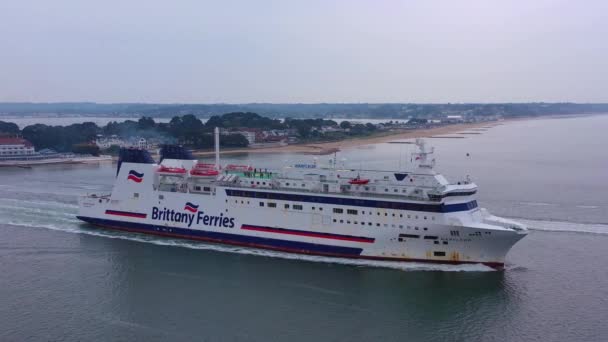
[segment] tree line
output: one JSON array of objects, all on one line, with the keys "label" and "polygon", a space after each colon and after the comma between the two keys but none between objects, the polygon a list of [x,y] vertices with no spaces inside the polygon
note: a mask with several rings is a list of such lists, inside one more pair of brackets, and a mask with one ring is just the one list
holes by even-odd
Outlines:
[{"label": "tree line", "polygon": [[[112,121],[101,127],[92,122],[77,123],[66,126],[54,126],[42,124],[35,124],[27,126],[20,130],[16,124],[0,121],[0,133],[7,134],[19,135],[33,143],[37,149],[50,148],[60,152],[99,153],[99,149],[92,143],[98,135],[110,136],[115,135],[124,139],[139,137],[156,140],[163,143],[175,143],[198,149],[212,148],[214,143],[213,131],[215,127],[227,129],[235,129],[250,128],[268,130],[291,130],[303,140],[335,140],[346,134],[366,134],[375,130],[375,125],[352,124],[346,121],[339,124],[333,120],[319,119],[296,119],[288,118],[284,120],[273,119],[249,112],[235,112],[211,117],[205,124],[198,118],[191,114],[180,116],[175,116],[167,123],[157,122],[151,117],[141,117],[138,121],[128,120],[121,122]],[[230,134],[222,136],[221,147],[248,147],[248,141],[242,134]],[[350,131],[350,133],[321,133],[322,127],[335,127]]]}]

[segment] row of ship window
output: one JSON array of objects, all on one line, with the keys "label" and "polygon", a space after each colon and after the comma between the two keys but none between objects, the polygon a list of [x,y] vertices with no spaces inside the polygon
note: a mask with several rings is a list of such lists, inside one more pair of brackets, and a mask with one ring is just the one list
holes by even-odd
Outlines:
[{"label": "row of ship window", "polygon": [[[376,191],[376,187],[369,187],[367,186],[362,188],[366,191],[370,191],[374,192]],[[282,182],[279,184],[289,187],[289,186],[296,187],[298,186],[294,182],[291,186],[289,182],[283,183]],[[414,194],[420,194],[421,190],[417,189],[413,190]],[[398,193],[400,189],[396,188],[392,188],[394,193]],[[407,189],[403,187],[402,192],[403,194],[407,193]],[[351,189],[351,185],[346,185],[345,188],[349,190]],[[389,188],[384,188],[384,192],[389,192]],[[303,182],[300,186],[304,187],[307,185]],[[251,182],[252,185],[255,182]],[[410,179],[410,181],[414,181],[412,180]]]},{"label": "row of ship window", "polygon": [[[412,234],[399,234],[398,241],[403,242],[405,242],[407,238],[420,238],[420,235]],[[437,236],[425,235],[422,239],[428,240],[432,240],[434,244],[438,245],[440,244],[439,237]],[[445,241],[440,242],[444,245],[448,245],[448,241],[443,240]]]},{"label": "row of ship window", "polygon": [[25,153],[21,151],[0,151],[0,154],[13,154],[17,155],[24,154],[32,154],[31,151],[26,151]]},{"label": "row of ship window", "polygon": [[[303,206],[298,204],[294,204],[292,205],[288,204],[284,204],[284,209],[303,210]],[[273,202],[259,202],[259,206],[262,207],[266,206],[272,208],[276,208],[277,204]],[[358,215],[360,210],[353,209],[346,209],[346,213],[350,215]],[[344,214],[344,209],[340,208],[333,208],[333,214]],[[415,219],[419,219],[418,215],[405,214],[408,219],[414,218]],[[323,211],[323,207],[316,207],[314,206],[310,208],[314,211],[314,210]],[[403,219],[404,214],[399,213],[398,216]],[[422,216],[422,219],[427,220],[429,217],[425,215],[426,216]],[[393,217],[398,217],[394,212],[390,215]],[[365,215],[366,211],[361,210],[361,215]],[[436,217],[430,216],[430,219],[434,221]],[[381,216],[381,212],[376,212],[377,216]],[[385,212],[383,216],[388,217],[388,213]],[[372,211],[368,211],[367,214],[372,215]],[[245,204],[245,201],[241,200],[241,204]],[[235,200],[235,204],[239,202],[238,200]],[[246,201],[247,204],[250,204],[250,201]]]},{"label": "row of ship window", "polygon": [[[390,227],[394,228],[398,228],[397,227],[401,229],[405,228],[410,229],[414,228],[414,230],[419,230],[419,226],[408,226],[391,224]],[[357,221],[352,221],[353,224],[356,224],[372,226],[375,225],[371,222],[367,222],[361,221],[360,223]],[[335,223],[342,223],[351,224],[351,220],[346,220],[346,221],[341,219],[339,220],[334,218],[333,221]],[[389,224],[384,224],[376,223],[377,228],[378,227],[382,226],[386,227],[389,227]],[[426,227],[422,227],[423,231],[427,231],[429,229]]]},{"label": "row of ship window", "polygon": [[[346,213],[350,215],[358,215],[359,211],[355,209],[348,209],[347,208]],[[341,208],[333,208],[333,213],[338,214],[343,214],[344,210]],[[407,213],[407,218],[410,219],[412,218],[412,215],[408,214]],[[414,215],[415,220],[416,219],[420,219],[418,215]],[[366,211],[361,211],[361,215],[365,215]],[[368,211],[368,215],[373,215],[372,211]],[[396,217],[396,213],[392,213],[391,217]],[[427,216],[423,216],[424,221],[425,220],[429,219],[428,218]],[[404,215],[400,213],[398,217],[404,217]],[[380,212],[376,212],[376,213],[379,217],[381,214]],[[431,220],[435,220],[435,217],[431,216]],[[385,211],[384,216],[388,216],[388,212],[387,214]],[[313,207],[314,211],[315,207]]]}]

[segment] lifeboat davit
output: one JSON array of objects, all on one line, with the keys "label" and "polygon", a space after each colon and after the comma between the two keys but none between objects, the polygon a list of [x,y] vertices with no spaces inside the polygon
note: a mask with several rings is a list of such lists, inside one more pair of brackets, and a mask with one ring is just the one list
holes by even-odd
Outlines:
[{"label": "lifeboat davit", "polygon": [[172,167],[162,166],[156,171],[160,173],[172,174],[176,174],[178,175],[187,173],[185,168],[176,167]]},{"label": "lifeboat davit", "polygon": [[349,182],[349,184],[356,185],[363,185],[368,184],[370,180],[368,179],[357,178],[359,177],[352,179]]}]

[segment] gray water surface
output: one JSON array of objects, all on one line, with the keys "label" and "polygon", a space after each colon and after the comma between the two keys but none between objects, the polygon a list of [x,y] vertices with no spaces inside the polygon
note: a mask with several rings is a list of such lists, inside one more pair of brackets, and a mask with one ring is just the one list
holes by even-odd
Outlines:
[{"label": "gray water surface", "polygon": [[[431,139],[427,142],[436,147],[438,168],[450,178],[470,175],[480,187],[480,204],[495,213],[524,220],[534,230],[510,251],[505,272],[497,272],[480,265],[454,266],[368,262],[304,256],[99,230],[75,220],[77,194],[110,190],[115,173],[113,165],[50,166],[31,169],[0,169],[0,341],[310,341],[380,341],[605,341],[608,335],[605,319],[608,315],[608,251],[605,246],[608,242],[608,155],[602,148],[608,145],[608,117],[596,116],[573,119],[547,119],[513,122],[464,139]],[[344,151],[338,156],[354,167],[395,168],[408,163],[411,145],[383,144]],[[312,159],[308,156],[281,154],[232,156],[230,162],[251,162],[264,167]]]}]

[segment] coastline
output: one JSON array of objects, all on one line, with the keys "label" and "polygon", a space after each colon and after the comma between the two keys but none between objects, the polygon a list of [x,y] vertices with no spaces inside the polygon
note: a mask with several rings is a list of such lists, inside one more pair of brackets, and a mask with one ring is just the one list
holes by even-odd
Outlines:
[{"label": "coastline", "polygon": [[[358,137],[332,142],[326,142],[302,144],[296,144],[278,147],[256,148],[222,149],[221,154],[262,153],[298,153],[314,155],[327,155],[343,149],[353,148],[367,145],[390,142],[396,140],[437,137],[440,138],[450,134],[455,134],[474,129],[487,129],[513,121],[525,120],[530,118],[518,119],[508,119],[497,121],[474,123],[455,124],[426,129],[401,130],[388,132],[365,137]],[[196,156],[212,156],[215,151],[195,151],[192,152]],[[466,138],[465,134],[457,137],[453,136],[450,138]]]}]

